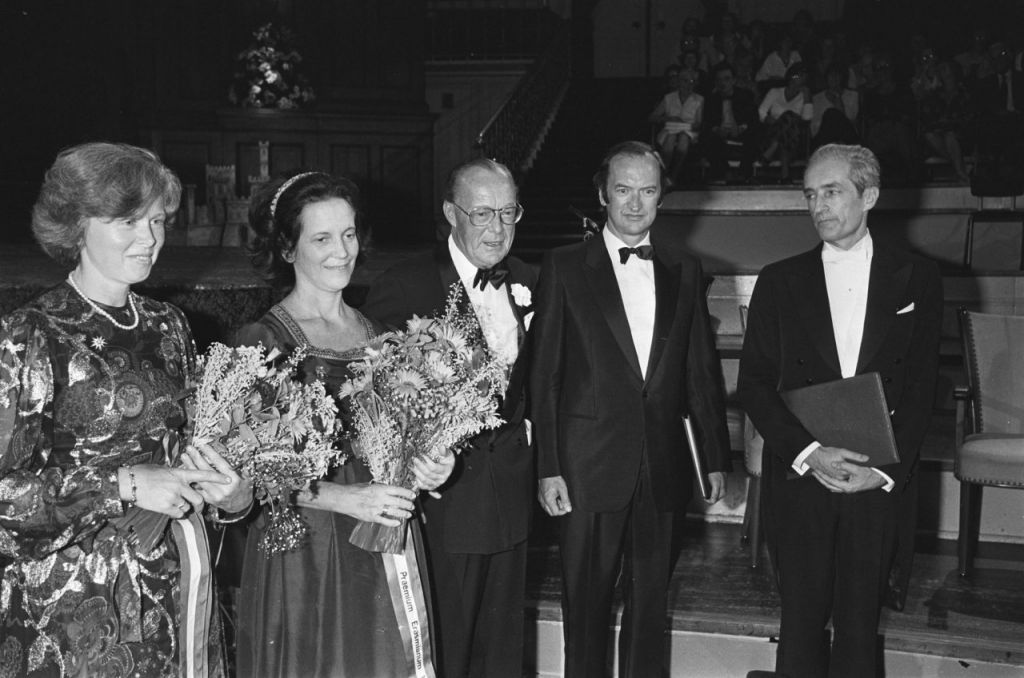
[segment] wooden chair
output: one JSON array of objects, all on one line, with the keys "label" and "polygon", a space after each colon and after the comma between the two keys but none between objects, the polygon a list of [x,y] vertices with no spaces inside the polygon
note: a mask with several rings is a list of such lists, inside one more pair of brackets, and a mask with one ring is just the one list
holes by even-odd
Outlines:
[{"label": "wooden chair", "polygon": [[991,486],[1024,489],[1024,317],[977,313],[960,308],[959,315],[968,387],[956,389],[957,408],[955,474],[961,485],[958,545],[959,573],[965,578],[970,572],[978,536],[983,486]]}]

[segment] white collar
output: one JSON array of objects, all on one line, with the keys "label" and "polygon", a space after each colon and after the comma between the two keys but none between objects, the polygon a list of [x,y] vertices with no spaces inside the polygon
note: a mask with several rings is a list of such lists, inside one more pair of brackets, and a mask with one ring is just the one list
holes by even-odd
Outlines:
[{"label": "white collar", "polygon": [[873,242],[869,230],[861,239],[850,248],[845,250],[827,242],[823,242],[822,257],[822,261],[870,261],[873,255]]}]

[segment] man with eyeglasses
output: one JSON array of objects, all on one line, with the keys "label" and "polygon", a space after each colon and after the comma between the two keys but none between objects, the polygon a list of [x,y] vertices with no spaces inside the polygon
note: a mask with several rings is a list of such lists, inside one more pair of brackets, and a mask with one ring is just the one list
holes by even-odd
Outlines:
[{"label": "man with eyeglasses", "polygon": [[362,311],[390,325],[401,326],[414,315],[424,317],[442,313],[452,287],[461,285],[481,324],[488,347],[508,365],[508,384],[500,405],[504,426],[477,436],[460,455],[449,482],[439,490],[440,498],[422,495],[424,529],[436,622],[438,675],[447,678],[518,678],[522,675],[526,544],[533,499],[534,472],[529,423],[525,418],[524,374],[527,362],[524,339],[532,316],[531,292],[536,282],[535,270],[508,254],[522,213],[516,183],[507,167],[486,158],[461,164],[450,173],[442,209],[452,234],[433,251],[415,255],[381,275],[374,283]]},{"label": "man with eyeglasses", "polygon": [[557,518],[563,578],[562,597],[566,678],[598,678],[612,674],[606,665],[616,582],[620,582],[624,604],[619,642],[619,677],[626,678],[660,677],[664,672],[666,603],[674,521],[682,520],[691,495],[695,471],[686,446],[683,417],[688,415],[699,433],[710,484],[709,503],[722,498],[730,462],[721,369],[715,349],[700,262],[689,255],[666,253],[650,245],[650,233],[662,194],[660,158],[648,144],[631,141],[610,148],[593,182],[607,217],[602,233],[584,242],[551,250],[543,260],[538,287],[530,384],[532,416],[537,429],[539,502],[548,514]]}]

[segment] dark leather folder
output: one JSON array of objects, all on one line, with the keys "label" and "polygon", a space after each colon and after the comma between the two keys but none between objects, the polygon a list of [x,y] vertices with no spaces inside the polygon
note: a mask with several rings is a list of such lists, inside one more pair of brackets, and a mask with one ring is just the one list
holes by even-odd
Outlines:
[{"label": "dark leather folder", "polygon": [[877,467],[900,462],[881,379],[877,372],[864,374],[780,393],[789,409],[820,444],[829,447],[839,447],[870,456],[865,466]]}]

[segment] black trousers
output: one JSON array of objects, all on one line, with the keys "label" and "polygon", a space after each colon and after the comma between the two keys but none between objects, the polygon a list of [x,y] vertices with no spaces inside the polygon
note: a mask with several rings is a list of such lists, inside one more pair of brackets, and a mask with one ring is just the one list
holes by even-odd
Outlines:
[{"label": "black trousers", "polygon": [[[895,544],[895,498],[879,489],[850,495],[831,493],[810,476],[786,481],[782,488],[776,483],[765,486],[764,506],[770,545],[779,583],[782,606],[776,672],[793,678],[838,677],[862,678],[879,675],[878,623]],[[831,648],[824,639],[829,619],[834,627]]]},{"label": "black trousers", "polygon": [[610,674],[607,664],[610,645],[613,597],[616,581],[620,580],[624,605],[619,642],[619,677],[624,678],[656,678],[664,672],[666,616],[673,514],[658,511],[650,487],[646,464],[643,464],[637,486],[629,504],[617,512],[587,512],[576,508],[560,519],[560,549],[563,579],[562,603],[566,678],[597,678]]},{"label": "black trousers", "polygon": [[449,553],[437,546],[441,541],[439,521],[428,521],[425,526],[433,603],[437,674],[439,678],[521,678],[523,672],[524,606],[527,545],[525,540],[509,550],[491,554]]}]

